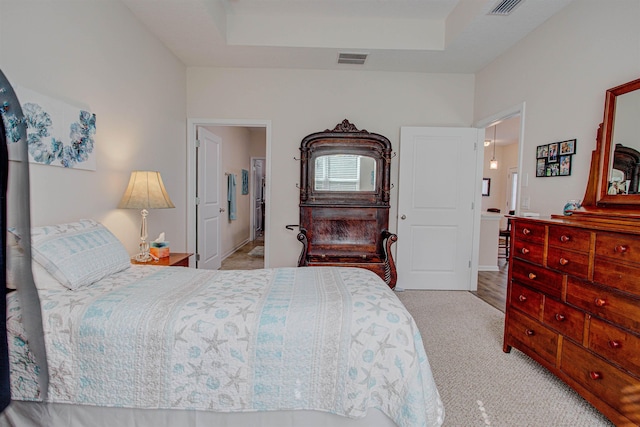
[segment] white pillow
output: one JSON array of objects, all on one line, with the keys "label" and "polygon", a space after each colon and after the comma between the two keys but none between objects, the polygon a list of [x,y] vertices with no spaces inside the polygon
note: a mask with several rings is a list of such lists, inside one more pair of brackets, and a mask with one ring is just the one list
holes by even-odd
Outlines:
[{"label": "white pillow", "polygon": [[109,275],[130,267],[129,255],[119,240],[107,229],[103,225],[92,220],[80,220],[79,222],[32,228],[31,234],[32,248],[32,258],[39,263],[56,279],[62,284],[72,290],[89,285]]},{"label": "white pillow", "polygon": [[[24,256],[23,250],[19,244],[19,239],[12,230],[7,236],[7,257],[6,274],[7,272],[6,287],[9,289],[16,289],[20,274],[19,270],[23,268]],[[37,289],[41,290],[50,289],[65,289],[61,283],[48,272],[38,262],[31,262],[32,275]]]}]

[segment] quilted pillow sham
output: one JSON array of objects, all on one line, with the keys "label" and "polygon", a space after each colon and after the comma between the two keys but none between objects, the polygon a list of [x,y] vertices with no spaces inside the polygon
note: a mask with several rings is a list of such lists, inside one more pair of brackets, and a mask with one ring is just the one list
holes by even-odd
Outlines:
[{"label": "quilted pillow sham", "polygon": [[130,267],[130,261],[128,253],[119,240],[103,225],[93,220],[84,219],[78,222],[33,228],[31,233],[33,259],[40,264],[54,277],[67,288],[74,290],[91,284],[107,276]]}]

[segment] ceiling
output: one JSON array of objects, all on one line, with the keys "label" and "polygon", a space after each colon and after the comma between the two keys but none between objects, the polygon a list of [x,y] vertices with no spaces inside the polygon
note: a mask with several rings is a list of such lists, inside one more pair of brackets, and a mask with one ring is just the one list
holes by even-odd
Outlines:
[{"label": "ceiling", "polygon": [[[171,51],[188,67],[216,67],[285,68],[439,73],[476,73],[571,2],[573,0],[523,0],[506,16],[487,14],[502,1],[518,2],[514,0],[122,0],[138,19]],[[340,52],[369,54],[364,65],[338,64],[337,59]]]}]

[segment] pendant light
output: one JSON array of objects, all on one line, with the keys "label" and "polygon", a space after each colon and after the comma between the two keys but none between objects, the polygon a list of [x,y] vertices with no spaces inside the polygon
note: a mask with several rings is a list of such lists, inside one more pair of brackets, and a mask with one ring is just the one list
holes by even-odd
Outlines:
[{"label": "pendant light", "polygon": [[493,155],[491,160],[490,161],[490,169],[494,170],[498,169],[498,162],[495,157],[495,153],[496,135],[496,131],[497,125],[498,124],[494,125],[494,129],[493,148]]}]

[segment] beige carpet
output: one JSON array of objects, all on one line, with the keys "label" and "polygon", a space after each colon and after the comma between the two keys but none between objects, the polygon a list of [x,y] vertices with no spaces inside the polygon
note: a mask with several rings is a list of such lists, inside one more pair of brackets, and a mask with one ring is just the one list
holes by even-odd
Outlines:
[{"label": "beige carpet", "polygon": [[426,350],[440,394],[444,403],[446,416],[444,426],[453,427],[495,426],[504,427],[526,426],[535,427],[580,427],[613,426],[608,420],[570,388],[524,354],[514,349],[508,354],[502,351],[504,314],[468,292],[436,291],[406,291],[396,293],[414,317],[422,334]]},{"label": "beige carpet", "polygon": [[264,257],[264,246],[257,246],[254,248],[249,252],[248,253],[249,256],[256,257]]}]

